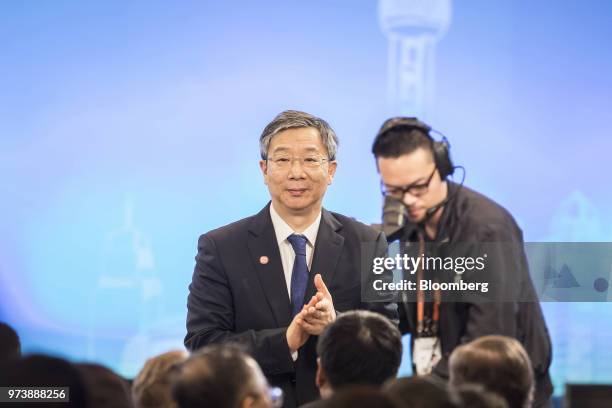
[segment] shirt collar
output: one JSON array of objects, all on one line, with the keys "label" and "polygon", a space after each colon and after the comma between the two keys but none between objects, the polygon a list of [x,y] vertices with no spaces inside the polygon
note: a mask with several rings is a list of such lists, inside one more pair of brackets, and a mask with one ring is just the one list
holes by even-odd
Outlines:
[{"label": "shirt collar", "polygon": [[277,240],[279,244],[286,240],[291,234],[298,234],[306,237],[310,246],[314,247],[320,224],[321,218],[321,211],[318,215],[314,222],[301,233],[295,232],[275,210],[272,203],[270,206],[270,213],[271,217]]}]

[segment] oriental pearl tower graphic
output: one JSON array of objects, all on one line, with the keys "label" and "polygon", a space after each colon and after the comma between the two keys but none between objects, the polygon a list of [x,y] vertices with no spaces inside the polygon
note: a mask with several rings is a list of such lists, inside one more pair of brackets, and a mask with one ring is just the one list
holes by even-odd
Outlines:
[{"label": "oriental pearl tower graphic", "polygon": [[436,44],[448,30],[451,20],[451,0],[380,0],[378,10],[380,27],[389,40],[388,61],[388,102],[391,115],[415,116],[426,121],[432,120],[435,85],[435,50]]}]

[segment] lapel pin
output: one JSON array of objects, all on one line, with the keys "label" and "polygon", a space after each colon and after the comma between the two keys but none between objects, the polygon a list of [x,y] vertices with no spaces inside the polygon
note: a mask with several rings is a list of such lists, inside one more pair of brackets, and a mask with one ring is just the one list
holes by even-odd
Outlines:
[{"label": "lapel pin", "polygon": [[264,265],[268,264],[269,260],[270,259],[266,256],[261,256],[259,260],[260,262],[260,264]]}]

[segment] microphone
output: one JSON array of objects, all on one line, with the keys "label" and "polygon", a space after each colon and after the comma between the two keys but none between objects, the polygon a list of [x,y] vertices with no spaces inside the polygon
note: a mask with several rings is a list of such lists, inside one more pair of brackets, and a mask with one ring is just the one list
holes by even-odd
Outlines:
[{"label": "microphone", "polygon": [[434,214],[437,210],[445,205],[453,198],[457,195],[463,186],[465,179],[465,168],[462,166],[455,166],[454,169],[461,169],[463,173],[462,179],[457,188],[452,194],[447,194],[447,197],[439,203],[427,209],[425,219],[420,223],[423,224],[429,220]]},{"label": "microphone", "polygon": [[396,198],[389,196],[385,196],[384,198],[382,222],[382,229],[390,243],[391,242],[396,239],[395,235],[402,230],[408,219],[408,210],[402,201]]},{"label": "microphone", "polygon": [[445,205],[450,200],[450,196],[448,196],[438,204],[431,207],[426,210],[426,216],[424,221],[428,220],[437,210]]},{"label": "microphone", "polygon": [[463,173],[461,182],[458,185],[457,189],[451,194],[447,194],[447,197],[439,203],[431,207],[426,210],[426,215],[424,219],[420,224],[426,223],[434,214],[437,210],[445,205],[452,199],[457,195],[463,186],[465,179],[465,168],[462,166],[455,166],[454,169],[461,169]]},{"label": "microphone", "polygon": [[[389,196],[385,196],[383,207],[383,220],[382,229],[387,238],[388,242],[392,242],[399,237],[405,225],[409,222],[408,215],[408,209],[402,200]],[[447,194],[446,198],[437,204],[427,209],[425,219],[418,224],[423,224],[431,218],[437,210],[445,205],[458,194],[462,187],[465,180],[465,168],[462,166],[455,166],[454,169],[461,169],[463,173],[462,179],[455,191],[450,194]]]},{"label": "microphone", "polygon": [[[389,196],[385,196],[383,208],[382,225],[382,229],[389,243],[400,237],[400,235],[405,225],[409,223],[408,213],[408,209],[402,200]],[[430,219],[438,209],[444,206],[452,196],[447,196],[444,200],[426,210],[425,218],[417,224],[422,225]]]}]

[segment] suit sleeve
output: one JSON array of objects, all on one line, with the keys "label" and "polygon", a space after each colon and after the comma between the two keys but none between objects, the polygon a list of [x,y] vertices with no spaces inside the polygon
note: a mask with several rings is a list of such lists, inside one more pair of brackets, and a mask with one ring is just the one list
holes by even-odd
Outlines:
[{"label": "suit sleeve", "polygon": [[199,240],[195,266],[192,281],[189,287],[189,293],[187,305],[187,334],[185,338],[185,346],[190,350],[196,350],[209,344],[224,342],[236,342],[245,346],[267,375],[274,375],[294,372],[294,365],[286,339],[286,327],[261,330],[249,330],[238,333],[235,330],[235,321],[234,296],[225,270],[222,265],[214,241],[204,234]]},{"label": "suit sleeve", "polygon": [[[386,293],[376,293],[372,287],[374,276],[371,270],[371,267],[374,257],[387,257],[388,245],[384,233],[380,232],[374,245],[372,254],[368,254],[363,258],[367,260],[368,264],[362,267],[362,285],[366,285],[365,293],[362,289],[362,297],[369,291],[367,298],[377,297],[377,301],[362,302],[361,308],[380,313],[390,319],[395,325],[399,325],[398,307],[393,294]],[[394,281],[392,271],[386,271],[381,275],[376,277],[376,279],[381,279],[386,282]]]}]

